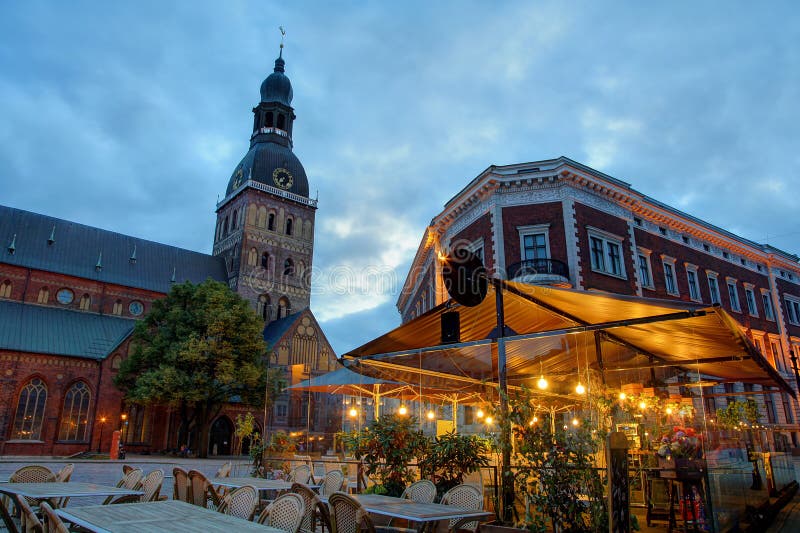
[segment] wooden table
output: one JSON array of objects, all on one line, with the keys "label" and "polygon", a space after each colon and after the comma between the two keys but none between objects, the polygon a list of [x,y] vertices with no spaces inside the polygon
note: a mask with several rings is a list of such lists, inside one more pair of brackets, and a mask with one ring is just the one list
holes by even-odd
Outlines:
[{"label": "wooden table", "polygon": [[[247,485],[255,487],[258,491],[281,490],[290,490],[294,483],[283,480],[279,480],[249,477],[216,477],[209,480],[212,485],[216,485],[236,488]],[[320,486],[312,484],[307,486],[314,488]]]},{"label": "wooden table", "polygon": [[[491,515],[492,512],[471,510],[450,505],[420,503],[407,499],[382,495],[365,494],[351,495],[356,500],[371,514],[381,515],[421,523],[426,523],[459,518],[473,517],[477,519]],[[327,498],[322,496],[321,500],[327,503]]]},{"label": "wooden table", "polygon": [[[90,483],[74,482],[45,482],[43,483],[0,483],[0,493],[13,497],[17,495],[39,500],[55,498],[97,496],[142,495],[142,491]],[[16,532],[17,528],[10,515],[7,507],[0,502],[0,512],[7,528],[11,532]]]},{"label": "wooden table", "polygon": [[55,511],[64,520],[97,533],[164,533],[197,532],[211,533],[220,532],[229,533],[233,531],[238,532],[284,533],[282,530],[248,521],[184,502],[175,500],[153,502],[110,505],[100,505],[60,509]]}]

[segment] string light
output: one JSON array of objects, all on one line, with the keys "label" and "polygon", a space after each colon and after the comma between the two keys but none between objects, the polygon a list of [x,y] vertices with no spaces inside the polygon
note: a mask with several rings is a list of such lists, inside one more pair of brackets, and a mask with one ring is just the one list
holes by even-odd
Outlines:
[{"label": "string light", "polygon": [[619,399],[624,401],[627,397],[626,393],[624,392],[620,392],[619,395]]},{"label": "string light", "polygon": [[484,414],[483,410],[479,408],[477,412],[476,411],[476,416],[479,420],[480,419],[484,417]]},{"label": "string light", "polygon": [[579,424],[579,420],[577,418],[573,418],[572,421],[572,425],[574,426],[578,426]]},{"label": "string light", "polygon": [[402,416],[405,416],[408,412],[408,410],[405,405],[401,405],[398,410],[398,414]]},{"label": "string light", "polygon": [[639,409],[641,410],[645,410],[647,406],[645,402],[644,401],[640,401],[638,405]]},{"label": "string light", "polygon": [[542,390],[544,390],[548,388],[549,384],[547,380],[545,379],[543,375],[541,375],[541,376],[537,383],[537,387]]},{"label": "string light", "polygon": [[489,425],[493,424],[493,417],[489,416],[487,418],[486,416],[485,422],[488,426]]},{"label": "string light", "polygon": [[667,407],[665,412],[666,412],[667,415],[669,415],[673,414],[673,409],[671,407]]},{"label": "string light", "polygon": [[429,410],[426,415],[429,420],[434,420],[436,416],[434,411],[433,410]]},{"label": "string light", "polygon": [[349,416],[354,418],[355,417],[357,416],[358,412],[356,408],[354,407],[352,407],[349,411]]},{"label": "string light", "polygon": [[575,390],[577,394],[581,395],[585,394],[586,390],[584,386],[579,382],[578,383],[575,389]]}]

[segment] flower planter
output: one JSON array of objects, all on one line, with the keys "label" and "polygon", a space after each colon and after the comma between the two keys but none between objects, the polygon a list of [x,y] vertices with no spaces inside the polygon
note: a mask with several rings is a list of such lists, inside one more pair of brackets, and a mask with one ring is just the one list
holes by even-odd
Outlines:
[{"label": "flower planter", "polygon": [[696,459],[664,457],[659,456],[658,459],[661,478],[674,479],[684,481],[695,481],[701,479],[706,469],[706,462],[702,459]]}]

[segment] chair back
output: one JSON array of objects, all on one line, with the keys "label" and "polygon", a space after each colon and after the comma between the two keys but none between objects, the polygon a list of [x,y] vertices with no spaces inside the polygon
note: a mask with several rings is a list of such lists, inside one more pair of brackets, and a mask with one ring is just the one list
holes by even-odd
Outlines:
[{"label": "chair back", "polygon": [[[138,489],[142,481],[143,474],[142,470],[138,469],[128,468],[127,472],[123,466],[123,476],[116,485],[119,488],[125,488],[130,490],[134,490]],[[110,494],[103,502],[103,505],[107,505],[118,498]],[[128,499],[124,495],[122,498]]]},{"label": "chair back", "polygon": [[223,464],[218,470],[215,475],[215,477],[229,477],[232,469],[232,463],[230,462],[226,462],[228,463]]},{"label": "chair back", "polygon": [[173,470],[174,485],[173,490],[173,499],[189,503],[193,503],[190,493],[190,483],[188,475],[188,472],[178,467],[174,467]]},{"label": "chair back", "polygon": [[56,481],[56,475],[46,467],[38,465],[28,465],[18,469],[9,477],[9,482],[16,483],[31,483],[54,482]]},{"label": "chair back", "polygon": [[64,466],[56,475],[56,482],[67,482],[69,481],[74,470],[74,464],[71,463]]},{"label": "chair back", "polygon": [[21,531],[25,533],[44,533],[44,526],[32,509],[26,500],[26,498],[19,495],[15,495],[16,504],[20,511],[21,517]]},{"label": "chair back", "polygon": [[348,495],[341,492],[336,492],[329,496],[328,501],[332,514],[333,531],[340,533],[375,533],[375,527],[368,513],[360,503]]},{"label": "chair back", "polygon": [[158,469],[151,472],[145,476],[141,483],[141,489],[144,493],[141,498],[142,502],[158,501],[160,490],[163,484],[164,474],[162,470]]},{"label": "chair back", "polygon": [[298,494],[289,492],[278,496],[260,515],[258,519],[258,523],[276,528],[289,533],[298,533],[301,527],[306,509],[303,497]]},{"label": "chair back", "polygon": [[42,502],[40,505],[40,509],[43,515],[46,526],[47,533],[70,533],[67,527],[61,519],[54,511],[52,507],[46,502]]},{"label": "chair back", "polygon": [[326,473],[323,479],[322,485],[320,489],[320,494],[326,496],[336,492],[341,492],[344,482],[344,474],[339,470],[331,470]]},{"label": "chair back", "polygon": [[437,492],[435,484],[429,480],[424,479],[415,482],[408,486],[404,491],[401,497],[419,503],[433,503]]},{"label": "chair back", "polygon": [[254,514],[257,505],[259,501],[257,489],[248,485],[237,488],[230,492],[224,499],[218,510],[220,512],[246,520],[251,520]]},{"label": "chair back", "polygon": [[[461,484],[452,488],[443,495],[441,503],[447,505],[452,505],[470,510],[482,510],[483,506],[483,494],[475,485]],[[478,520],[464,524],[459,522],[459,529],[464,529],[476,531],[478,527]],[[461,519],[450,519],[449,525],[452,526]]]},{"label": "chair back", "polygon": [[123,474],[126,474],[132,470],[134,470],[138,468],[125,464],[122,465]]},{"label": "chair back", "polygon": [[311,468],[306,464],[303,464],[296,466],[290,471],[287,481],[305,484],[309,484],[308,483],[311,477]]},{"label": "chair back", "polygon": [[330,523],[330,515],[327,507],[313,490],[306,485],[294,483],[291,488],[291,492],[300,496],[303,500],[305,508],[304,514],[300,526],[301,530],[312,532],[316,530],[316,519],[318,515],[324,531],[332,531]]},{"label": "chair back", "polygon": [[189,492],[191,495],[192,504],[211,509],[217,509],[221,503],[218,494],[206,476],[202,472],[195,470],[190,470],[188,474],[190,486]]}]

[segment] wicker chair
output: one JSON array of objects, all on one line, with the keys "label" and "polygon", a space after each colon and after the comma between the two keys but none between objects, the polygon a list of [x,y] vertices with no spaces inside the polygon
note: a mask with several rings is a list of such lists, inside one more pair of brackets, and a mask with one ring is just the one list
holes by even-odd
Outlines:
[{"label": "wicker chair", "polygon": [[262,511],[256,522],[279,529],[288,533],[299,533],[306,511],[304,500],[299,494],[291,493],[287,493],[278,497],[267,507]]},{"label": "wicker chair", "polygon": [[16,494],[16,504],[21,513],[20,530],[23,533],[44,533],[44,526],[32,509],[28,503],[26,498]]},{"label": "wicker chair", "polygon": [[435,484],[429,480],[424,479],[415,482],[408,486],[404,491],[401,497],[405,499],[409,499],[418,503],[433,503],[437,492]]},{"label": "wicker chair", "polygon": [[193,503],[191,492],[191,487],[189,479],[188,472],[178,467],[174,467],[173,470],[174,485],[173,490],[173,499],[189,503]]},{"label": "wicker chair", "polygon": [[191,503],[203,507],[216,510],[221,504],[221,499],[217,492],[206,476],[202,472],[195,470],[190,470],[188,474],[190,486],[189,491],[191,495]]},{"label": "wicker chair", "polygon": [[43,514],[43,516],[45,523],[45,530],[49,533],[70,533],[68,528],[57,514],[53,510],[51,506],[45,502],[40,503],[40,509]]},{"label": "wicker chair", "polygon": [[226,462],[228,463],[223,464],[218,470],[215,475],[215,477],[229,477],[232,469],[232,463],[230,462]]},{"label": "wicker chair", "polygon": [[244,485],[233,490],[227,495],[223,499],[217,510],[222,513],[248,520],[252,519],[257,505],[259,501],[257,488],[248,485]]},{"label": "wicker chair", "polygon": [[331,470],[326,473],[323,479],[320,489],[320,495],[327,496],[333,493],[342,491],[344,483],[344,474],[339,470]]},{"label": "wicker chair", "polygon": [[[38,465],[28,465],[18,469],[10,476],[8,481],[12,483],[31,483],[56,482],[56,477],[54,473],[46,467]],[[38,500],[26,497],[25,499],[29,506],[34,506],[39,504]],[[6,495],[2,496],[4,503],[8,509],[12,500]]]},{"label": "wicker chair", "polygon": [[324,504],[316,493],[306,485],[294,483],[291,488],[291,492],[300,495],[304,502],[305,509],[300,529],[303,533],[312,533],[316,531],[316,526],[318,520],[324,531],[332,532],[330,514],[327,505]]},{"label": "wicker chair", "polygon": [[328,499],[328,503],[331,510],[333,529],[336,533],[377,533],[374,525],[368,513],[360,503],[348,495],[340,492],[337,492],[330,495]]},{"label": "wicker chair", "polygon": [[123,466],[122,464],[123,475],[133,470],[135,470],[138,468],[125,464]]},{"label": "wicker chair", "polygon": [[163,483],[164,475],[162,470],[158,469],[151,472],[142,479],[140,488],[143,493],[141,496],[137,495],[127,495],[119,497],[111,502],[113,504],[148,502],[168,499],[165,497],[160,497],[159,493]]},{"label": "wicker chair", "polygon": [[[123,476],[116,485],[116,487],[134,490],[138,488],[142,480],[143,474],[142,470],[138,469],[133,469],[129,468],[126,472],[123,466]],[[107,497],[102,504],[107,505],[113,502],[116,497],[112,495]]]},{"label": "wicker chair", "polygon": [[292,468],[286,480],[293,483],[296,483],[308,484],[311,477],[311,468],[306,464],[302,464]]},{"label": "wicker chair", "polygon": [[[447,505],[452,505],[471,510],[482,510],[483,506],[483,494],[475,485],[463,484],[452,488],[443,495],[441,503]],[[449,520],[449,527],[450,531],[459,531],[466,530],[475,532],[478,528],[479,524],[478,520],[466,518],[458,518]]]},{"label": "wicker chair", "polygon": [[65,465],[56,475],[56,482],[69,482],[74,470],[74,464],[69,463]]}]

